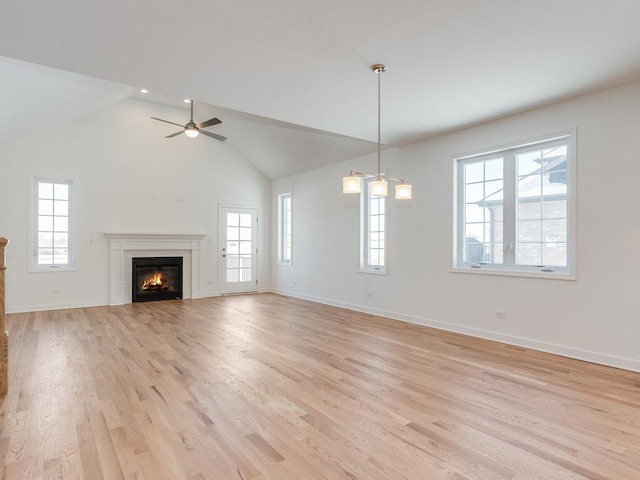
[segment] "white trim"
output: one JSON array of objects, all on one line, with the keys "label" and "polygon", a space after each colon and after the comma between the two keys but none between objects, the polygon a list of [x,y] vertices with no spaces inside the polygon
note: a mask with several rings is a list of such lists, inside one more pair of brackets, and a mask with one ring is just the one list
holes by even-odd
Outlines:
[{"label": "white trim", "polygon": [[559,344],[553,343],[482,329],[421,317],[397,313],[344,302],[339,302],[324,298],[301,294],[284,290],[272,289],[272,293],[293,297],[318,303],[347,309],[433,328],[512,345],[561,356],[640,373],[640,360],[587,350]]},{"label": "white trim", "polygon": [[576,275],[567,273],[559,272],[558,273],[505,269],[504,270],[496,268],[492,265],[491,267],[483,265],[479,268],[467,267],[452,267],[450,270],[451,273],[455,273],[487,275],[491,275],[517,277],[522,277],[544,279],[567,280],[576,280]]},{"label": "white trim", "polygon": [[[277,264],[280,266],[293,267],[293,199],[292,190],[278,195],[278,221],[277,225],[278,235],[277,242],[278,250],[277,254],[278,260]],[[289,260],[283,260],[285,231],[286,222],[283,217],[284,209],[283,207],[285,198],[289,198],[291,215],[291,254]]]},{"label": "white trim", "polygon": [[[102,300],[83,301],[62,303],[48,304],[32,305],[12,307],[7,307],[6,314],[22,313],[26,313],[40,311],[58,310],[84,308],[107,306],[115,306],[110,304],[110,299],[104,299]],[[220,296],[220,293],[216,291],[210,291],[206,292],[201,292],[200,296],[196,297],[192,297],[192,299],[215,297]]]},{"label": "white trim", "polygon": [[7,307],[6,312],[7,314],[20,313],[24,313],[40,311],[71,309],[96,307],[109,305],[109,299],[104,299],[102,300],[98,300],[62,303],[49,304],[31,305],[21,306]]},{"label": "white trim", "polygon": [[568,277],[574,280],[577,279],[577,269],[578,271],[577,258],[578,243],[577,226],[577,167],[578,160],[577,151],[577,128],[573,128],[568,134],[570,139],[569,143],[570,153],[569,151],[570,165],[568,165],[567,173],[569,177],[567,197],[569,201],[569,219],[567,244],[570,248],[568,260],[568,268],[569,272]]},{"label": "white trim", "polygon": [[373,267],[365,268],[361,266],[357,273],[380,275],[384,276],[388,274],[385,267]]},{"label": "white trim", "polygon": [[181,234],[152,234],[130,233],[105,233],[105,235],[112,240],[147,241],[188,241],[201,240],[207,236],[203,234],[191,234],[187,235]]},{"label": "white trim", "polygon": [[127,283],[123,273],[125,269],[125,252],[140,251],[184,251],[189,253],[191,274],[190,283],[190,291],[183,295],[183,298],[200,298],[204,296],[210,296],[211,291],[205,295],[201,290],[201,240],[207,235],[201,234],[151,234],[129,233],[104,233],[111,240],[110,251],[110,305],[121,305],[130,302],[130,293],[126,287]]},{"label": "white trim", "polygon": [[77,270],[73,267],[64,266],[48,265],[40,267],[36,268],[30,266],[28,270],[27,269],[28,273],[33,273],[37,274],[44,273],[51,273],[70,272],[74,272]]},{"label": "white trim", "polygon": [[[259,248],[260,234],[259,230],[260,226],[260,222],[261,212],[259,208],[254,206],[250,206],[226,204],[220,203],[218,206],[218,246],[219,250],[216,254],[218,259],[218,283],[220,295],[228,294],[233,292],[222,292],[223,276],[226,272],[223,268],[224,262],[220,261],[223,246],[223,236],[222,227],[223,217],[222,215],[223,209],[233,209],[254,210],[256,215],[255,236],[255,247],[256,251],[255,274],[256,288],[247,292],[236,292],[239,293],[253,293],[258,291],[260,287],[259,276],[260,271],[259,268],[260,250]],[[226,230],[224,234],[226,236]]]},{"label": "white trim", "polygon": [[371,220],[370,210],[371,206],[371,199],[370,190],[371,182],[375,181],[376,177],[371,176],[363,178],[360,199],[360,236],[359,259],[359,267],[358,272],[368,274],[383,275],[387,275],[388,259],[388,255],[387,242],[388,238],[387,225],[387,197],[377,197],[377,199],[382,198],[384,205],[384,216],[383,214],[384,227],[383,231],[384,237],[384,248],[382,249],[384,257],[384,265],[371,265],[367,257],[369,253],[369,240]]},{"label": "white trim", "polygon": [[[497,147],[492,147],[471,153],[467,153],[451,157],[453,169],[453,242],[452,265],[450,272],[549,279],[568,280],[577,280],[577,225],[577,197],[576,193],[577,185],[577,154],[576,150],[577,140],[577,128],[574,128],[522,141],[516,141]],[[540,144],[547,144],[564,138],[568,139],[567,174],[568,178],[566,195],[568,204],[567,219],[567,242],[568,254],[566,267],[554,267],[556,271],[545,271],[540,267],[507,263],[503,264],[477,264],[463,263],[464,251],[464,242],[459,235],[464,231],[463,196],[461,169],[462,164],[489,158],[507,151],[525,150]],[[508,219],[505,218],[505,243],[507,233],[506,224]],[[513,238],[512,242],[517,242],[517,238]],[[509,199],[505,197],[505,205]]]},{"label": "white trim", "polygon": [[[28,242],[29,250],[27,272],[32,273],[74,272],[74,253],[75,248],[74,244],[75,202],[75,185],[76,181],[74,176],[44,175],[28,173],[29,189],[29,229]],[[38,235],[38,215],[36,215],[37,202],[35,185],[36,181],[50,182],[54,183],[67,184],[69,188],[68,195],[68,210],[67,214],[68,222],[67,228],[68,244],[68,263],[56,265],[52,264],[45,264],[41,265],[37,264],[37,248],[38,242],[36,238]]]}]

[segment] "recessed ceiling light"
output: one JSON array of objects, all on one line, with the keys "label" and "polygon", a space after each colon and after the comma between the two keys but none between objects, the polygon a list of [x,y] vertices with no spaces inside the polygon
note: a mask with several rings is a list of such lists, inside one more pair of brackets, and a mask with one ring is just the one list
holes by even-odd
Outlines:
[{"label": "recessed ceiling light", "polygon": [[184,103],[191,103],[191,100],[189,99],[184,99]]},{"label": "recessed ceiling light", "polygon": [[145,94],[149,93],[147,89],[142,88],[141,90],[140,88],[140,92],[144,94]]}]

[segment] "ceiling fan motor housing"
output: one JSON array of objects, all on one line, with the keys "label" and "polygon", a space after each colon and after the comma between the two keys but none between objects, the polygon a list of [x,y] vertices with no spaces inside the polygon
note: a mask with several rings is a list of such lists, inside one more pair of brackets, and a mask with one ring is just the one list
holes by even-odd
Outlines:
[{"label": "ceiling fan motor housing", "polygon": [[[217,125],[223,123],[217,118],[212,118],[204,122],[196,124],[193,120],[193,101],[190,101],[191,105],[191,114],[190,121],[183,127],[183,130],[167,136],[164,138],[172,138],[183,133],[190,138],[195,138],[201,133],[204,135],[215,139],[224,142],[227,138],[221,135],[211,132],[206,131],[201,129],[211,126]],[[151,117],[152,119],[177,126],[181,126],[180,124],[155,117]]]}]

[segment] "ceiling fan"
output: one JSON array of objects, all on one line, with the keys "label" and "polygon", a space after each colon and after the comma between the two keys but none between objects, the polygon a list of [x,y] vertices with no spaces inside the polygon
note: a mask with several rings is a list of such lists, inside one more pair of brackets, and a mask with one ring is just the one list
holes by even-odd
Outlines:
[{"label": "ceiling fan", "polygon": [[208,131],[202,130],[204,128],[223,123],[217,117],[198,124],[194,123],[193,118],[193,100],[190,101],[191,107],[191,115],[190,120],[185,126],[155,117],[151,117],[152,119],[181,127],[183,130],[167,136],[164,138],[171,138],[183,133],[191,138],[195,138],[201,133],[206,136],[216,139],[220,141],[224,141],[228,138]]}]

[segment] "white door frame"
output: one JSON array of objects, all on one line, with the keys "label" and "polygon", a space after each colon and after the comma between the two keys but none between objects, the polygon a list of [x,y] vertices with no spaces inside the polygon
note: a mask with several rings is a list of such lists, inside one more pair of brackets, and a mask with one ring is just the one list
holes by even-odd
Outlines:
[{"label": "white door frame", "polygon": [[[259,208],[252,206],[224,204],[219,204],[218,217],[219,240],[218,243],[218,282],[220,294],[245,293],[255,293],[258,289],[258,247],[259,235],[258,228]],[[226,247],[225,243],[226,235],[226,218],[222,216],[227,214],[227,210],[250,210],[255,216],[255,220],[253,227],[255,241],[255,245],[252,245],[252,259],[256,261],[253,267],[256,277],[251,279],[252,283],[251,287],[240,291],[233,289],[226,288],[228,285],[226,281],[226,254],[224,248]]]}]

